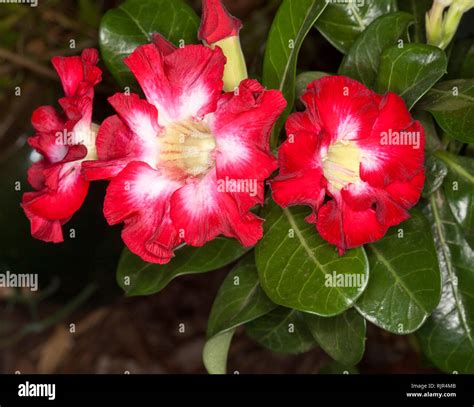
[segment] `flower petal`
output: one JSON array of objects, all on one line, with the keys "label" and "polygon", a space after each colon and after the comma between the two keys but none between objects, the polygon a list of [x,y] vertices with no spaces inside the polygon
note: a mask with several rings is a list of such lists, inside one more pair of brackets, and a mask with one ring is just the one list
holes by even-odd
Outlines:
[{"label": "flower petal", "polygon": [[320,137],[314,133],[300,132],[289,137],[280,147],[278,154],[281,175],[296,173],[306,170],[321,169],[320,150]]},{"label": "flower petal", "polygon": [[345,249],[357,247],[366,243],[375,242],[384,236],[389,226],[388,224],[380,224],[376,211],[372,209],[368,209],[364,211],[354,211],[347,205],[343,204],[342,217],[343,215],[343,227],[345,239]]},{"label": "flower petal", "polygon": [[288,138],[294,138],[297,134],[301,132],[308,133],[316,135],[320,133],[321,129],[318,123],[313,119],[315,114],[311,114],[308,110],[303,112],[296,112],[291,114],[288,118],[285,124],[286,133]]},{"label": "flower petal", "polygon": [[153,33],[152,36],[152,43],[156,45],[162,55],[165,56],[170,54],[176,50],[177,48],[174,44],[167,40],[164,36],[159,33]]},{"label": "flower petal", "polygon": [[56,57],[52,58],[52,62],[61,80],[66,97],[81,96],[88,94],[96,84],[100,82],[101,78],[101,71],[96,65],[98,61],[98,52],[94,49],[85,49],[82,53],[81,57],[77,56],[69,57]]},{"label": "flower petal", "polygon": [[331,200],[321,207],[318,213],[317,220],[317,229],[321,236],[328,242],[337,246],[341,256],[348,249],[357,247],[363,244],[373,242],[380,239],[387,231],[388,227],[380,224],[375,211],[370,208],[363,211],[355,211],[343,201],[339,206],[335,200]]},{"label": "flower petal", "polygon": [[381,102],[381,108],[379,116],[374,125],[369,137],[357,140],[357,144],[363,151],[363,157],[361,162],[360,175],[363,180],[369,182],[372,186],[383,187],[397,180],[407,182],[423,169],[424,157],[424,131],[420,123],[412,120],[404,102],[400,97],[392,93],[388,93]]},{"label": "flower petal", "polygon": [[309,169],[300,173],[294,173],[290,175],[279,175],[271,181],[272,196],[277,204],[284,208],[294,205],[310,205],[315,211],[319,208],[323,201],[326,193],[325,188],[325,182],[321,169]]},{"label": "flower petal", "polygon": [[302,99],[308,110],[313,116],[312,118],[329,136],[332,143],[338,140],[352,140],[361,138],[369,134],[376,119],[378,114],[378,102],[379,98],[376,94],[360,83],[347,77],[341,76],[327,76],[313,82],[308,86],[307,91],[303,96]]},{"label": "flower petal", "polygon": [[398,224],[410,217],[406,209],[409,208],[402,205],[397,201],[388,193],[384,190],[375,188],[364,182],[357,184],[350,184],[342,189],[341,194],[346,206],[350,207],[355,211],[364,211],[371,209],[375,211],[380,224],[385,225],[389,227]]},{"label": "flower petal", "polygon": [[61,161],[67,153],[67,147],[64,143],[60,142],[65,128],[65,121],[52,106],[43,106],[36,109],[32,115],[32,124],[38,133],[34,136],[28,139],[28,143],[47,159],[49,162],[54,163]]},{"label": "flower petal", "polygon": [[43,172],[47,166],[46,160],[42,160],[32,164],[28,171],[28,181],[32,187],[38,190],[42,189],[45,184],[45,180]]},{"label": "flower petal", "polygon": [[410,208],[417,204],[421,196],[425,180],[425,176],[423,172],[417,174],[413,179],[406,183],[397,181],[392,183],[388,185],[385,189],[394,201],[398,203],[406,208]]},{"label": "flower petal", "polygon": [[330,200],[319,209],[317,217],[312,219],[317,221],[316,226],[319,233],[324,240],[338,247],[339,251],[339,254],[343,254],[346,248],[344,235],[344,231],[342,225],[342,215],[340,210],[334,200]]},{"label": "flower petal", "polygon": [[215,171],[211,171],[203,178],[187,184],[175,192],[171,199],[171,217],[176,228],[183,232],[186,243],[195,246],[200,246],[220,235],[237,238],[245,246],[253,246],[263,236],[262,221],[251,213],[241,213],[236,202],[230,194],[218,191]]},{"label": "flower petal", "polygon": [[104,204],[104,214],[108,222],[112,225],[125,222],[122,232],[122,238],[129,249],[146,261],[162,264],[167,263],[173,255],[173,249],[181,241],[169,217],[169,203],[171,195],[181,185],[176,182],[168,179],[145,163],[133,161],[111,181],[108,187]]},{"label": "flower petal", "polygon": [[89,184],[81,175],[80,167],[80,163],[72,162],[52,167],[44,171],[46,187],[40,191],[24,193],[22,201],[22,206],[31,213],[43,218],[50,220],[64,220],[70,218],[81,206],[88,192]]},{"label": "flower petal", "polygon": [[31,235],[35,238],[46,242],[59,243],[64,241],[62,230],[62,224],[66,223],[58,220],[49,220],[44,218],[37,215],[33,212],[29,210],[27,206],[23,206],[25,213],[29,220],[31,225],[30,229],[31,231]]},{"label": "flower petal", "polygon": [[189,45],[183,48],[179,48],[171,54],[163,56],[154,44],[150,44],[138,47],[125,61],[139,82],[149,102],[157,108],[159,113],[159,121],[161,125],[194,117],[201,118],[208,113],[214,111],[223,86],[222,78],[225,62],[225,57],[219,48],[212,50],[206,47],[198,45]]},{"label": "flower petal", "polygon": [[[232,194],[241,210],[246,211],[256,204],[263,202],[263,181],[270,176],[277,167],[276,159],[269,150],[268,138],[271,130],[278,117],[285,108],[286,103],[279,91],[267,91],[255,80],[243,80],[240,85],[237,92],[228,92],[220,98],[216,113],[210,118],[210,128],[216,139],[217,147],[215,152],[216,172],[219,183],[227,185],[236,185],[240,188],[240,192]],[[247,194],[243,191],[247,188]]]},{"label": "flower petal", "polygon": [[155,150],[146,151],[146,146],[140,140],[138,136],[133,133],[119,116],[115,115],[104,120],[99,129],[96,140],[98,160],[94,161],[87,161],[83,163],[83,172],[86,179],[90,180],[111,179],[126,167],[127,164],[133,161],[140,161],[140,157],[145,157]]},{"label": "flower petal", "polygon": [[[154,150],[155,141],[157,135],[161,129],[158,123],[158,113],[155,107],[146,101],[140,99],[138,95],[134,94],[127,95],[119,93],[117,93],[108,99],[111,104],[128,127],[137,137],[143,144],[143,149],[147,149]],[[155,151],[151,151],[152,155]]]},{"label": "flower petal", "polygon": [[248,79],[241,82],[237,92],[229,92],[225,94],[220,98],[216,111],[211,120],[211,129],[217,140],[229,138],[238,138],[253,143],[263,149],[268,150],[269,135],[276,121],[287,105],[280,91],[272,90],[267,90],[261,85],[257,81]]}]

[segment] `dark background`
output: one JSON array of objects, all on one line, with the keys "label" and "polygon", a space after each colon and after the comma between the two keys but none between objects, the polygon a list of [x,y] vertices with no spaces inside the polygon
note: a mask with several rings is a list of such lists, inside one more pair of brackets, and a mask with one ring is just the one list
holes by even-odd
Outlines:
[{"label": "dark background", "polygon": [[[56,105],[61,93],[61,87],[49,61],[53,55],[79,55],[81,48],[97,47],[99,18],[104,12],[121,1],[79,1],[39,0],[39,6],[0,4],[0,272],[35,273],[40,274],[40,290],[34,293],[0,287],[0,373],[124,373],[205,373],[201,358],[207,319],[214,297],[228,269],[199,275],[180,277],[159,294],[140,298],[125,298],[115,281],[115,270],[122,247],[119,227],[109,228],[101,214],[105,183],[94,183],[85,204],[65,227],[65,243],[58,245],[48,244],[32,239],[29,233],[29,224],[19,205],[22,193],[31,189],[26,180],[26,170],[31,165],[32,151],[26,144],[26,138],[32,134],[30,118],[33,109],[44,104]],[[319,348],[301,355],[277,355],[248,340],[240,330],[233,340],[229,357],[229,370],[244,373],[315,373],[330,360]],[[418,353],[414,338],[389,334],[369,324],[366,354],[359,367],[360,372],[375,373],[410,373],[435,371]],[[266,36],[279,1],[263,0],[224,0],[230,11],[244,21],[241,38],[251,77],[259,77]],[[301,49],[299,69],[336,72],[342,56],[313,29]],[[99,122],[112,113],[105,98],[120,90],[102,65],[105,78],[96,91],[94,121]],[[465,17],[462,37],[472,33],[472,18]],[[68,230],[75,229],[75,239],[68,238]],[[75,39],[76,49],[69,49],[70,39]],[[199,13],[200,4],[198,0],[191,2]],[[16,86],[21,86],[21,96],[15,96]],[[18,180],[21,184],[21,192],[14,189]],[[185,333],[178,332],[181,323],[185,326]],[[74,324],[75,333],[70,333],[70,324]]]}]

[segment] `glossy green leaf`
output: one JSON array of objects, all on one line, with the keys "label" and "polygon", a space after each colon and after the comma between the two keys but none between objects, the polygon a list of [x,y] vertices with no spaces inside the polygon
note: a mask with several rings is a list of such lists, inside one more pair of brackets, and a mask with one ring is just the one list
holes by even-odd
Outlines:
[{"label": "glossy green leaf", "polygon": [[406,32],[408,27],[414,20],[410,14],[403,12],[395,12],[380,17],[373,21],[369,26],[357,39],[345,57],[339,69],[339,74],[348,76],[361,82],[370,87],[375,83],[376,78],[382,52],[387,48],[396,45],[398,40]]},{"label": "glossy green leaf", "polygon": [[132,253],[127,249],[124,250],[120,259],[117,271],[117,281],[119,285],[129,296],[144,295],[149,295],[160,291],[166,286],[175,278],[181,275],[202,273],[218,269],[240,258],[249,249],[242,247],[236,240],[219,237],[203,246],[198,248],[189,246],[185,246],[175,251],[176,256],[167,265],[162,265],[144,262],[142,259]]},{"label": "glossy green leaf", "polygon": [[181,40],[185,43],[192,43],[196,42],[199,19],[191,7],[183,0],[128,0],[116,8],[110,10],[103,16],[100,27],[100,43],[101,53],[107,67],[121,86],[129,86],[135,82],[133,76],[123,62],[124,58],[131,54],[136,47],[151,42],[151,34],[156,32],[160,33],[177,46]]},{"label": "glossy green leaf", "polygon": [[251,322],[246,325],[246,332],[248,336],[259,343],[263,346],[275,352],[292,354],[303,353],[317,346],[305,322],[303,313],[292,309],[279,307],[269,313]]},{"label": "glossy green leaf", "polygon": [[428,155],[425,160],[425,183],[424,188],[422,193],[423,197],[427,198],[434,192],[441,187],[448,172],[446,165],[441,160],[436,157],[432,155]]},{"label": "glossy green leaf", "polygon": [[435,238],[440,266],[443,275],[444,283],[441,301],[429,319],[417,333],[421,347],[426,356],[439,368],[445,372],[474,373],[474,250],[466,243],[459,226],[452,215],[443,192],[440,188],[430,199],[429,205],[425,208],[425,212],[431,224]]},{"label": "glossy green leaf", "polygon": [[241,260],[227,276],[220,288],[214,301],[209,318],[208,323],[207,336],[210,337],[227,330],[234,328],[263,315],[278,307],[266,295],[260,286],[253,253],[250,253]]},{"label": "glossy green leaf", "polygon": [[307,223],[304,218],[310,213],[305,207],[295,207],[283,210],[274,204],[266,206],[264,236],[256,247],[256,262],[262,287],[271,300],[277,304],[323,316],[334,316],[350,308],[363,291],[367,283],[369,270],[367,258],[362,248],[347,251],[344,256],[339,256],[335,247],[323,240],[316,231],[315,226]]},{"label": "glossy green leaf", "polygon": [[427,12],[431,7],[434,1],[430,0],[398,0],[398,6],[400,10],[410,13],[415,19],[414,32],[413,40],[417,43],[426,43],[425,21],[425,17]]},{"label": "glossy green leaf", "polygon": [[447,59],[444,51],[436,47],[422,44],[405,44],[402,49],[397,46],[386,49],[382,54],[376,84],[376,90],[380,93],[391,91],[396,93],[403,97],[410,110],[420,98],[446,73],[447,65]]},{"label": "glossy green leaf", "polygon": [[433,87],[420,103],[418,108],[426,110],[432,113],[440,127],[451,137],[462,142],[469,143],[474,143],[474,78],[467,80],[453,80],[440,83]]},{"label": "glossy green leaf", "polygon": [[281,90],[287,102],[287,107],[285,111],[280,117],[274,128],[271,142],[272,148],[276,147],[280,131],[293,106],[295,97],[295,81],[297,60],[298,54],[304,39],[327,5],[326,0],[283,0],[273,21],[267,41],[263,67],[263,84],[268,88]]},{"label": "glossy green leaf", "polygon": [[234,328],[213,336],[206,341],[203,351],[203,363],[209,374],[225,374],[227,370],[227,361],[228,353],[232,338],[235,332],[235,328]]},{"label": "glossy green leaf", "polygon": [[418,329],[438,304],[441,291],[441,276],[429,223],[420,211],[412,210],[411,218],[400,225],[392,228],[384,238],[372,244],[366,245],[367,255],[369,259],[371,276],[367,288],[355,306],[367,320],[388,331],[399,334],[405,334],[410,333]]},{"label": "glossy green leaf", "polygon": [[353,366],[349,365],[345,365],[335,361],[332,361],[324,366],[320,369],[319,374],[335,374],[333,375],[342,374],[357,374],[359,373],[357,368]]},{"label": "glossy green leaf", "polygon": [[260,286],[253,253],[249,253],[241,260],[227,276],[221,286],[214,301],[208,321],[207,335],[208,339],[204,348],[203,361],[209,373],[225,373],[226,359],[232,336],[237,327],[262,316],[275,309],[277,305],[270,301]]},{"label": "glossy green leaf", "polygon": [[463,234],[469,244],[474,248],[474,158],[458,156],[443,151],[439,151],[436,155],[445,163],[448,168],[448,173],[445,180],[444,187],[445,194],[451,210],[454,217],[460,226]]},{"label": "glossy green leaf", "polygon": [[299,99],[305,92],[308,85],[312,82],[321,78],[325,76],[330,76],[330,74],[324,72],[316,71],[307,71],[297,75],[296,80],[296,95]]},{"label": "glossy green leaf", "polygon": [[342,314],[334,317],[322,317],[310,314],[305,314],[305,319],[309,329],[317,342],[324,351],[335,360],[343,364],[350,365],[356,365],[362,358],[365,350],[366,328],[366,324],[365,320],[355,309],[351,308]]},{"label": "glossy green leaf", "polygon": [[330,43],[343,53],[347,53],[354,43],[357,38],[370,24],[374,20],[382,15],[396,11],[396,7],[393,0],[366,0],[362,1],[342,2],[331,2],[316,24],[317,28]]}]

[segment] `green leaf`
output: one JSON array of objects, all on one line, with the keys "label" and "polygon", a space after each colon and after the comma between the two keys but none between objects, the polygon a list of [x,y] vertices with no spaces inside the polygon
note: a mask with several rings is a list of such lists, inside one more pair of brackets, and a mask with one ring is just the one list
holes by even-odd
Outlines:
[{"label": "green leaf", "polygon": [[271,302],[260,287],[253,252],[243,258],[227,276],[221,286],[214,301],[208,321],[207,335],[208,339],[204,348],[203,361],[210,374],[225,373],[226,359],[232,336],[237,327],[262,316],[275,309],[277,305]]},{"label": "green leaf", "polygon": [[403,12],[397,12],[381,16],[374,21],[369,26],[357,39],[345,57],[339,69],[339,74],[348,76],[361,82],[370,87],[374,84],[376,78],[382,52],[387,48],[396,45],[399,38],[406,32],[409,25],[413,23],[414,19],[410,14]]},{"label": "green leaf", "polygon": [[343,364],[350,365],[356,365],[362,359],[365,348],[366,324],[365,319],[353,308],[337,316],[333,317],[320,317],[315,315],[305,314],[305,319],[312,334],[315,339],[324,351],[335,360]]},{"label": "green leaf", "polygon": [[295,82],[297,59],[300,48],[307,34],[327,5],[326,0],[283,0],[273,21],[267,41],[263,66],[263,84],[268,88],[281,90],[287,102],[287,107],[285,111],[280,117],[273,130],[271,144],[272,148],[276,147],[280,131],[293,106],[295,97]]},{"label": "green leaf", "polygon": [[424,188],[422,194],[424,198],[427,198],[440,187],[441,187],[448,172],[446,165],[439,159],[432,155],[427,155],[425,162],[425,176],[426,176]]},{"label": "green leaf", "polygon": [[219,237],[201,247],[184,246],[176,251],[176,256],[168,264],[164,265],[155,264],[146,262],[125,248],[120,259],[117,271],[117,281],[120,287],[125,291],[128,296],[147,295],[153,294],[160,291],[166,286],[175,278],[181,275],[203,273],[221,268],[241,257],[249,249],[242,247],[236,240]]},{"label": "green leaf", "polygon": [[226,374],[227,368],[227,358],[230,345],[235,329],[231,329],[210,338],[205,343],[203,351],[203,362],[206,369],[210,374]]},{"label": "green leaf", "polygon": [[447,63],[447,59],[445,53],[440,49],[433,46],[421,44],[405,44],[402,49],[397,46],[386,49],[382,54],[376,84],[376,90],[380,93],[391,91],[396,93],[403,97],[410,110],[420,98],[446,73]]},{"label": "green leaf", "polygon": [[232,336],[237,327],[262,316],[275,309],[277,305],[271,302],[260,287],[253,252],[243,258],[227,276],[221,286],[214,301],[208,321],[207,335],[208,339],[204,347],[203,360],[208,372],[212,374],[225,373],[226,359]]},{"label": "green leaf", "polygon": [[455,80],[443,82],[436,85],[423,99],[418,108],[426,110],[432,113],[440,127],[451,137],[462,142],[469,143],[474,143],[474,133],[472,129],[474,128],[474,79],[467,80]]},{"label": "green leaf", "polygon": [[227,276],[221,286],[214,301],[208,321],[207,337],[211,337],[227,330],[237,327],[263,315],[278,307],[266,295],[260,286],[253,253],[250,253],[243,258]]},{"label": "green leaf", "polygon": [[275,352],[293,354],[302,353],[314,348],[316,344],[306,324],[302,313],[296,310],[279,307],[269,313],[251,322],[246,325],[246,332],[248,336],[259,343],[263,346]]},{"label": "green leaf", "polygon": [[398,0],[398,5],[400,10],[410,13],[415,18],[414,35],[414,42],[419,43],[426,43],[425,22],[425,16],[433,4],[433,0]]},{"label": "green leaf", "polygon": [[108,11],[102,19],[100,27],[100,46],[103,59],[108,68],[121,86],[129,86],[135,82],[133,76],[123,62],[124,58],[131,54],[137,46],[151,42],[151,34],[156,32],[160,33],[177,46],[182,39],[185,43],[192,43],[196,41],[199,19],[193,9],[182,0],[128,0],[116,8]]},{"label": "green leaf", "polygon": [[359,373],[357,368],[353,366],[348,365],[344,365],[334,361],[332,361],[320,369],[319,374],[357,374]]},{"label": "green leaf", "polygon": [[307,71],[297,75],[296,80],[296,92],[297,98],[300,98],[305,92],[308,85],[312,82],[326,76],[330,76],[330,74],[324,72],[316,71]]},{"label": "green leaf", "polygon": [[449,171],[444,184],[444,189],[452,214],[460,226],[463,233],[468,243],[474,248],[474,159],[467,157],[457,156],[444,151],[440,151],[435,154],[447,165]]},{"label": "green leaf", "polygon": [[442,190],[441,189],[431,196],[429,204],[424,210],[432,226],[438,251],[439,263],[443,275],[444,283],[441,301],[436,309],[426,323],[417,333],[421,347],[426,356],[439,368],[445,372],[474,373],[474,252],[465,240],[459,227],[452,215]]},{"label": "green leaf", "polygon": [[305,207],[295,207],[283,210],[274,204],[265,207],[264,236],[256,248],[256,261],[262,288],[274,303],[323,316],[333,316],[341,313],[352,306],[363,291],[367,283],[369,270],[367,258],[362,247],[347,251],[344,256],[339,256],[335,248],[320,237],[314,226],[305,222],[305,216],[310,214]]},{"label": "green leaf", "polygon": [[417,330],[425,321],[429,315],[438,304],[441,292],[441,277],[429,223],[419,211],[413,210],[411,219],[389,230],[386,236],[375,243],[366,245],[367,254],[369,259],[371,274],[367,288],[355,306],[367,320],[388,331],[398,334],[407,334]]},{"label": "green leaf", "polygon": [[373,21],[380,16],[397,10],[393,0],[365,0],[362,2],[355,1],[349,2],[331,2],[317,22],[316,27],[326,39],[342,53],[347,53],[354,43],[357,38],[370,24]]}]

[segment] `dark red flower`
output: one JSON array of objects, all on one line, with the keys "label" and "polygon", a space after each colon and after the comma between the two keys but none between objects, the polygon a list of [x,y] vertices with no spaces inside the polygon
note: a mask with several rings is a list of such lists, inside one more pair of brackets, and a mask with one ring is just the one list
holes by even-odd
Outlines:
[{"label": "dark red flower", "polygon": [[33,237],[49,242],[63,242],[63,235],[61,225],[68,221],[81,206],[88,192],[89,182],[85,180],[81,174],[81,162],[86,159],[92,159],[95,155],[95,135],[98,127],[92,123],[92,106],[94,94],[94,86],[101,81],[101,71],[97,66],[98,54],[95,49],[83,50],[81,57],[53,57],[52,62],[61,80],[65,95],[59,102],[64,112],[59,114],[52,106],[43,106],[35,110],[32,116],[32,124],[36,131],[36,135],[28,139],[29,144],[43,156],[42,160],[32,165],[28,173],[28,180],[37,191],[23,194],[22,206],[31,224],[31,232]]},{"label": "dark red flower", "polygon": [[321,236],[330,243],[337,246],[341,255],[347,249],[380,239],[386,232],[388,228],[410,218],[407,210],[418,202],[424,183],[424,130],[418,121],[414,121],[401,98],[392,92],[382,96],[373,92],[360,83],[343,76],[325,77],[310,84],[302,98],[306,111],[291,114],[286,124],[287,139],[279,149],[280,173],[271,183],[274,200],[282,207],[293,205],[309,205],[314,212],[306,220],[315,224]]},{"label": "dark red flower", "polygon": [[244,245],[253,246],[262,236],[262,220],[249,211],[254,205],[263,203],[264,180],[276,169],[276,160],[269,150],[268,139],[272,126],[287,104],[279,91],[267,91],[255,80],[242,80],[237,92],[222,93],[225,58],[220,48],[212,49],[199,45],[192,45],[174,49],[151,44],[138,47],[125,61],[143,89],[146,101],[134,94],[128,95],[118,93],[108,99],[118,114],[105,120],[99,130],[97,141],[98,161],[83,164],[88,179],[111,179],[104,204],[104,214],[110,224],[125,223],[122,235],[124,241],[131,251],[150,262],[167,263],[173,255],[173,249],[182,242],[199,247],[220,234],[236,238]]}]

